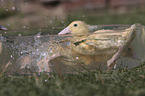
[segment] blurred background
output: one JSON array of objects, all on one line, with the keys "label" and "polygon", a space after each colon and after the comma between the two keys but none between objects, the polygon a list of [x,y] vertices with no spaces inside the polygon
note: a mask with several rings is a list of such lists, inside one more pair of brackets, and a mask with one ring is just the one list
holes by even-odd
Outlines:
[{"label": "blurred background", "polygon": [[[138,23],[145,24],[145,0],[0,0],[0,24],[5,26],[6,27],[11,31],[17,31],[35,29],[40,29],[41,27],[41,30],[45,29],[44,33],[48,33],[49,32],[45,30],[47,29],[55,29],[56,27],[60,29],[60,30],[71,22],[75,20],[82,20],[91,25],[104,24],[131,24]],[[58,31],[55,31],[54,34],[58,33]]]}]

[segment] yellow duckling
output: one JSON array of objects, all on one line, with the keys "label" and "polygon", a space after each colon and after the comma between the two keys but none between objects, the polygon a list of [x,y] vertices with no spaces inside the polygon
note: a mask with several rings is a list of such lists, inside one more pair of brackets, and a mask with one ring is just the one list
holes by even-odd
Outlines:
[{"label": "yellow duckling", "polygon": [[[82,57],[80,58],[88,57],[84,59],[86,59],[89,57],[97,59],[94,61],[99,62],[103,62],[107,60],[108,60],[107,63],[108,68],[112,69],[115,64],[115,61],[123,54],[121,53],[128,54],[125,52],[128,47],[130,47],[129,45],[132,40],[135,36],[138,24],[131,26],[132,27],[126,30],[127,31],[117,32],[105,32],[105,30],[103,31],[99,31],[93,32],[96,34],[93,34],[89,35],[89,29],[87,24],[82,21],[74,21],[67,27],[59,33],[57,34],[60,35],[71,34],[72,36],[72,38],[69,38],[68,41],[72,43],[69,46],[70,50],[71,48],[71,53],[79,54],[78,56]],[[58,56],[58,54],[53,56],[53,58],[62,55],[64,55],[61,49],[61,54],[60,52]],[[67,54],[70,55],[72,54]]]}]

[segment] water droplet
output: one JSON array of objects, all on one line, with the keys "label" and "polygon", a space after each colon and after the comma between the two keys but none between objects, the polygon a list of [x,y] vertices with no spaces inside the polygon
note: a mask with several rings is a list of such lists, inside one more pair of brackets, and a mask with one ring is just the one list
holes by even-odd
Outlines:
[{"label": "water droplet", "polygon": [[18,8],[18,11],[20,11],[20,8]]},{"label": "water droplet", "polygon": [[117,65],[115,63],[114,68],[115,70],[117,66]]},{"label": "water droplet", "polygon": [[8,11],[8,9],[5,10]]},{"label": "water droplet", "polygon": [[64,21],[61,21],[61,23],[64,23]]},{"label": "water droplet", "polygon": [[47,79],[44,81],[47,82]]},{"label": "water droplet", "polygon": [[18,34],[18,36],[23,36],[20,34]]},{"label": "water droplet", "polygon": [[42,36],[35,36],[39,38]]},{"label": "water droplet", "polygon": [[23,28],[26,28],[26,26],[23,26]]},{"label": "water droplet", "polygon": [[15,7],[12,7],[12,10],[15,10]]}]

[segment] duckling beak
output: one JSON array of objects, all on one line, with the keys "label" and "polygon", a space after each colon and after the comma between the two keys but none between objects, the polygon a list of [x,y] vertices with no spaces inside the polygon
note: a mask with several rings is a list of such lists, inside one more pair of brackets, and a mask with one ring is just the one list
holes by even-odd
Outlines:
[{"label": "duckling beak", "polygon": [[6,30],[8,29],[2,26],[0,29],[2,30]]},{"label": "duckling beak", "polygon": [[69,29],[69,27],[66,27],[66,28],[62,30],[62,31],[57,34],[59,35],[63,35],[72,33],[71,32]]}]

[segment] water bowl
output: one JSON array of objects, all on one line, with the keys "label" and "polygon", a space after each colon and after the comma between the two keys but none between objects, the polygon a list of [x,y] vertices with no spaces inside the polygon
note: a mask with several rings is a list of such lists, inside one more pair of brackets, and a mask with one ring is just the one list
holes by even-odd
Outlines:
[{"label": "water bowl", "polygon": [[[17,34],[13,35],[9,35],[5,34],[6,35],[1,36],[1,42],[2,42],[1,46],[0,46],[2,50],[0,53],[0,64],[1,70],[3,70],[8,74],[13,74],[13,75],[17,74],[22,75],[20,74],[26,75],[31,74],[35,72],[38,73],[42,72],[53,73],[59,73],[63,74],[78,73],[84,71],[102,70],[106,70],[107,68],[106,62],[110,59],[104,59],[107,58],[103,55],[97,55],[99,56],[91,55],[84,55],[73,53],[71,47],[65,47],[70,45],[72,43],[66,40],[69,38],[73,38],[72,37],[71,35],[65,35],[61,36],[57,35],[43,35],[39,34],[24,35]],[[139,27],[134,38],[128,46],[127,44],[128,48],[124,50],[128,50],[128,55],[123,55],[118,59],[117,60],[116,64],[116,68],[122,67],[129,68],[133,68],[138,66],[142,64],[145,60],[145,36],[144,27],[140,28]],[[90,34],[95,34],[92,32],[99,30],[103,30],[103,32],[109,32],[104,30],[111,30],[111,32],[119,33],[121,32],[125,32],[127,28],[131,28],[131,25],[91,25],[89,26],[90,30]],[[134,57],[138,57],[136,58],[132,58],[132,51],[129,51],[131,50],[136,53],[134,54],[133,52]],[[95,35],[100,34],[107,34],[105,33],[98,33]],[[114,35],[112,35],[112,38],[114,38]],[[101,59],[104,61],[99,61]],[[55,33],[59,33],[59,30],[58,32]],[[50,30],[53,31],[53,29]],[[107,57],[107,52],[106,55]]]}]

